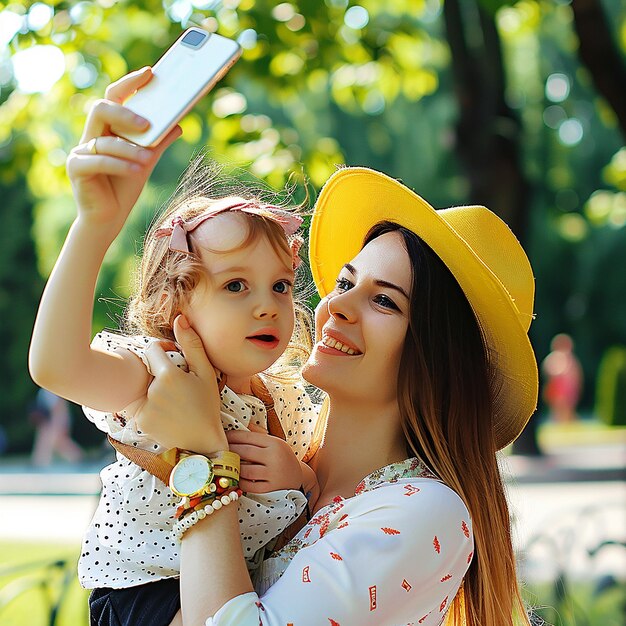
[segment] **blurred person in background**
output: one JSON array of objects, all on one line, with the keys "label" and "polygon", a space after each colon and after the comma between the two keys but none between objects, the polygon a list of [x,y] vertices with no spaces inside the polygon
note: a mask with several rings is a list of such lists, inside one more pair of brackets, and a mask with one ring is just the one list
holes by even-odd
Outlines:
[{"label": "blurred person in background", "polygon": [[47,466],[51,464],[55,452],[66,461],[74,463],[80,461],[84,455],[80,446],[72,439],[70,434],[71,418],[69,404],[66,400],[45,389],[39,389],[29,413],[29,418],[36,428],[36,433],[31,458],[32,464],[39,467]]},{"label": "blurred person in background", "polygon": [[578,418],[576,410],[581,394],[583,379],[582,369],[579,361],[574,353],[574,342],[568,334],[556,334],[551,343],[551,353],[543,360],[542,369],[545,379],[543,391],[543,398],[549,408],[550,416],[553,421],[560,423],[572,422]]}]

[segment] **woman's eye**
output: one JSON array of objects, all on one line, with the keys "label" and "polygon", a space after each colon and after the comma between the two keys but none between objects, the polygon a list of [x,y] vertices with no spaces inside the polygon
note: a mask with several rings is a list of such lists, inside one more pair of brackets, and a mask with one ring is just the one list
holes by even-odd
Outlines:
[{"label": "woman's eye", "polygon": [[245,289],[245,285],[242,280],[238,280],[234,281],[228,282],[225,288],[229,291],[234,293],[238,293],[244,290]]},{"label": "woman's eye", "polygon": [[388,308],[394,310],[400,310],[393,300],[384,294],[380,294],[374,297],[374,302],[385,308]]},{"label": "woman's eye", "polygon": [[349,290],[353,285],[348,279],[344,278],[340,278],[336,279],[336,290],[342,292]]},{"label": "woman's eye", "polygon": [[273,290],[277,293],[282,294],[286,294],[290,292],[292,285],[289,281],[284,280],[278,282],[273,286]]}]

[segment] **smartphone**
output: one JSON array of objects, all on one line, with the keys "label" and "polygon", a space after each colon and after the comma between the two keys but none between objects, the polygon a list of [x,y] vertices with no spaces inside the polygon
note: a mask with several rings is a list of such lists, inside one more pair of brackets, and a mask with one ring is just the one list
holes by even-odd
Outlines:
[{"label": "smartphone", "polygon": [[235,63],[241,55],[241,48],[235,41],[193,26],[185,31],[177,41],[170,47],[153,67],[153,76],[150,82],[126,100],[123,105],[150,121],[150,127],[145,132],[119,134],[125,138],[143,147],[152,147],[158,144],[195,105],[203,96],[207,94]]}]

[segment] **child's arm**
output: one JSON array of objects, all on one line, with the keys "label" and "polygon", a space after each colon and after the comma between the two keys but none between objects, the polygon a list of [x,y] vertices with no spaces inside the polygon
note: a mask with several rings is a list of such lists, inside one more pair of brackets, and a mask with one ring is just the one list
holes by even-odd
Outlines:
[{"label": "child's arm", "polygon": [[99,269],[111,239],[99,229],[78,217],[73,224],[44,291],[37,316],[30,348],[29,363],[31,375],[37,384],[73,401],[100,410],[118,411],[144,394],[150,379],[144,364],[128,350],[121,350],[117,353],[96,351],[90,348],[94,290]]},{"label": "child's arm", "polygon": [[129,352],[107,353],[90,348],[93,297],[98,273],[107,249],[119,233],[151,172],[163,151],[180,135],[180,128],[175,129],[156,149],[145,149],[112,135],[116,131],[135,131],[144,127],[144,123],[121,105],[127,96],[149,81],[152,73],[147,69],[130,74],[108,88],[105,100],[97,102],[89,113],[80,145],[71,152],[67,166],[77,206],[77,215],[43,294],[34,328],[29,355],[29,369],[34,380],[40,385],[76,402],[98,409],[117,411],[145,394],[150,377],[141,361]]}]

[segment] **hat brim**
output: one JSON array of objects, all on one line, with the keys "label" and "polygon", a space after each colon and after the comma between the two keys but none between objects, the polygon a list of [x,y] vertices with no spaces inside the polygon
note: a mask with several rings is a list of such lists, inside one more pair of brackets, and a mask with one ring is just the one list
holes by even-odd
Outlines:
[{"label": "hat brim", "polygon": [[496,445],[500,449],[507,446],[520,434],[536,407],[538,392],[538,374],[535,356],[527,334],[529,321],[524,320],[504,286],[468,244],[444,218],[445,211],[437,211],[422,198],[399,182],[381,173],[365,168],[345,168],[333,174],[321,191],[316,203],[310,230],[309,257],[313,278],[322,298],[334,289],[336,278],[344,265],[359,253],[366,234],[373,225],[384,220],[395,222],[417,234],[443,261],[457,280],[474,311],[485,338],[492,366],[498,377],[494,402],[494,429]]}]

